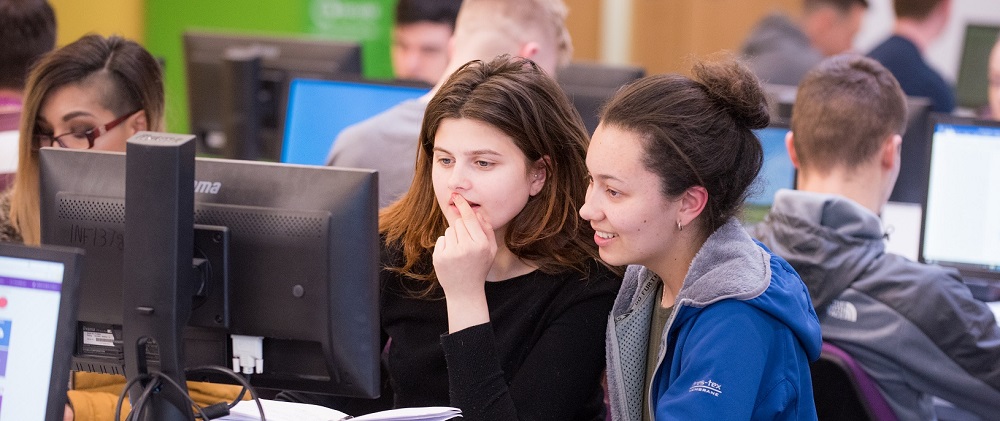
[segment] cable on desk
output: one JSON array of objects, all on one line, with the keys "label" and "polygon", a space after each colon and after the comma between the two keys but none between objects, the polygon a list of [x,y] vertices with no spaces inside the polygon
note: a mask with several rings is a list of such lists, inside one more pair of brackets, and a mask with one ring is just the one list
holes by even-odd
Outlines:
[{"label": "cable on desk", "polygon": [[261,421],[267,421],[258,395],[250,384],[248,379],[241,376],[226,367],[216,366],[200,366],[186,370],[186,374],[192,372],[207,371],[220,372],[236,380],[243,387],[236,399],[232,402],[224,402],[206,407],[202,407],[192,400],[184,388],[173,379],[160,373],[149,375],[145,374],[130,380],[120,394],[116,407],[115,419],[121,419],[121,410],[126,394],[138,381],[149,381],[126,417],[126,421],[139,420],[151,395],[165,383],[182,393],[186,400],[197,413],[196,418],[206,421],[228,415],[229,409],[236,405],[245,395],[248,390],[258,409]]}]

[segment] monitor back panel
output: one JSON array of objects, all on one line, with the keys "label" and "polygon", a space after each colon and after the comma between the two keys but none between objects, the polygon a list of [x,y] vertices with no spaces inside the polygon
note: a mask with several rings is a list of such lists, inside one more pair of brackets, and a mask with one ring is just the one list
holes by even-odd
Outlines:
[{"label": "monitor back panel", "polygon": [[593,134],[599,123],[599,113],[602,106],[623,86],[644,76],[646,71],[642,68],[634,66],[612,65],[589,62],[573,62],[558,71],[557,78],[560,85],[569,97],[574,106],[580,114],[589,133]]},{"label": "monitor back panel", "polygon": [[[251,108],[255,110],[263,156],[267,160],[279,160],[289,85],[294,78],[332,79],[361,78],[361,47],[355,42],[322,39],[311,37],[187,31],[183,35],[187,90],[191,132],[199,138],[199,152],[221,156],[226,154],[226,141],[239,142],[245,139],[227,139],[225,123],[228,114]],[[230,76],[225,60],[227,55],[234,53],[243,56],[255,56],[261,58],[257,84],[253,86],[255,103],[251,104],[242,103],[233,108],[227,108],[227,96],[241,97],[234,92],[225,91],[224,79]],[[244,118],[238,115],[231,117]]]},{"label": "monitor back panel", "polygon": [[919,204],[923,203],[927,185],[927,169],[929,133],[928,119],[930,112],[931,103],[929,99],[922,97],[907,97],[907,123],[902,139],[900,171],[889,201]]}]

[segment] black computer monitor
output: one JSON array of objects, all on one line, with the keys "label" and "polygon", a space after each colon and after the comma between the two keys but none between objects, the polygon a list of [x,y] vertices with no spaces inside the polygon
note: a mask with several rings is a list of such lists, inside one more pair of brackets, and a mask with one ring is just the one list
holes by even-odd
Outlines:
[{"label": "black computer monitor", "polygon": [[919,253],[920,261],[954,267],[958,269],[977,297],[990,301],[1000,300],[1000,195],[1000,122],[957,117],[940,114],[931,114],[932,133],[929,151],[929,182],[922,220]]},{"label": "black computer monitor", "polygon": [[905,130],[902,136],[900,171],[889,200],[895,202],[922,204],[927,190],[927,173],[929,116],[932,104],[928,98],[920,97],[907,97],[907,120]]},{"label": "black computer monitor", "polygon": [[[183,351],[185,367],[210,364],[228,366],[233,362],[230,335],[262,337],[262,371],[249,379],[255,387],[374,398],[379,392],[379,309],[377,209],[377,175],[375,171],[201,158],[194,165],[194,257],[199,259],[203,280],[195,280],[190,321],[184,329]],[[125,233],[125,201],[165,193],[153,188],[136,198],[126,198],[126,154],[46,148],[40,152],[42,243],[80,247],[88,253],[81,281],[74,370],[123,374],[122,324],[132,322],[123,316],[123,291],[135,279],[123,280],[123,261],[131,241]],[[227,381],[224,376],[188,375],[188,380]]]},{"label": "black computer monitor", "polygon": [[312,38],[187,31],[183,36],[191,132],[199,138],[198,152],[228,158],[279,161],[289,85],[293,78],[331,79],[361,79],[361,51],[359,43]]},{"label": "black computer monitor", "polygon": [[769,113],[772,121],[778,122],[784,124],[790,124],[791,120],[793,106],[796,98],[797,90],[797,86],[789,85],[767,84],[761,84],[768,101]]},{"label": "black computer monitor", "polygon": [[645,75],[645,69],[634,66],[612,65],[589,62],[573,62],[558,70],[557,80],[580,114],[589,133],[593,134],[599,122],[599,113],[602,106],[623,86]]},{"label": "black computer monitor", "polygon": [[988,104],[988,65],[990,54],[1000,34],[1000,25],[994,24],[968,24],[965,29],[964,39],[956,84],[956,102],[958,106],[976,110]]}]

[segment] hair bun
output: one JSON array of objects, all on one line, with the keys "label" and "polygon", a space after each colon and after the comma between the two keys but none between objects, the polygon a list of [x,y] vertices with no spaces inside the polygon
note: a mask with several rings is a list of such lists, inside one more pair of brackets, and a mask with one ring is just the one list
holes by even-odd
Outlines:
[{"label": "hair bun", "polygon": [[770,122],[770,118],[766,96],[757,77],[742,63],[734,59],[717,62],[700,62],[695,64],[693,68],[694,79],[703,85],[708,96],[719,106],[726,110],[736,123],[751,129],[757,129],[767,127]]}]

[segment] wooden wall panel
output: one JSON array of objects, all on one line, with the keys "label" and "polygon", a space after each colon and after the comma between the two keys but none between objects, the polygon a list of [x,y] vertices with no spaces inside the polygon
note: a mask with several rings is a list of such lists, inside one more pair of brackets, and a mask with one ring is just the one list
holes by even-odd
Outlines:
[{"label": "wooden wall panel", "polygon": [[703,57],[722,50],[737,51],[752,27],[760,18],[775,11],[784,11],[795,15],[799,14],[801,0],[633,0],[632,61],[644,67],[651,73],[674,72],[687,72],[693,58]]},{"label": "wooden wall panel", "polygon": [[117,34],[143,43],[145,29],[144,0],[49,0],[55,13],[57,25],[57,46],[63,46],[77,40],[82,36],[92,32],[106,36]]},{"label": "wooden wall panel", "polygon": [[595,61],[599,59],[599,52],[601,24],[601,0],[565,0],[569,10],[567,25],[573,41],[574,47],[573,60]]}]

